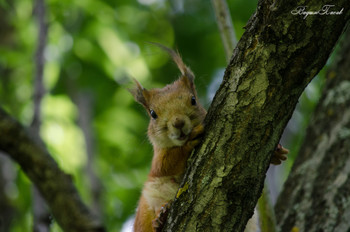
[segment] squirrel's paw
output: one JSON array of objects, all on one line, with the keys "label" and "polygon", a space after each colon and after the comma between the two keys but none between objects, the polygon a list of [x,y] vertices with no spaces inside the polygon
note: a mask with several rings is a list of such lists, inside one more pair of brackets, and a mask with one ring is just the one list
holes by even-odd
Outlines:
[{"label": "squirrel's paw", "polygon": [[189,140],[192,140],[197,138],[201,136],[204,132],[204,126],[203,124],[199,124],[199,125],[193,128],[189,138]]},{"label": "squirrel's paw", "polygon": [[170,207],[170,203],[167,203],[163,205],[159,211],[157,218],[155,218],[152,222],[153,231],[156,232],[161,232],[163,228],[167,218]]},{"label": "squirrel's paw", "polygon": [[278,144],[271,159],[270,163],[275,165],[279,165],[280,164],[287,159],[287,155],[289,152],[289,150],[285,148],[280,144]]},{"label": "squirrel's paw", "polygon": [[200,124],[194,128],[193,129],[186,144],[188,148],[192,149],[197,145],[199,144],[201,140],[201,136],[204,132],[204,126],[201,124]]}]

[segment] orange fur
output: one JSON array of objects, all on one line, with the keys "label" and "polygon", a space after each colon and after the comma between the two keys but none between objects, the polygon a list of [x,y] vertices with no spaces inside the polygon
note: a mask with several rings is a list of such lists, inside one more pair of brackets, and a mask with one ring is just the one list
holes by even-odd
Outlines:
[{"label": "orange fur", "polygon": [[134,225],[134,231],[141,232],[151,232],[153,231],[152,226],[152,221],[156,216],[154,211],[150,210],[148,205],[144,197],[142,195],[139,201],[139,205],[138,207]]},{"label": "orange fur", "polygon": [[151,118],[148,129],[148,136],[154,148],[154,154],[152,162],[152,166],[147,180],[145,183],[139,203],[134,225],[134,231],[139,232],[148,232],[157,230],[152,223],[159,215],[161,208],[175,197],[180,182],[186,167],[187,160],[193,149],[199,142],[198,138],[204,131],[203,121],[206,114],[205,110],[198,101],[194,82],[194,76],[190,69],[184,64],[179,54],[165,47],[160,46],[170,54],[183,75],[175,82],[160,89],[154,89],[148,90],[144,88],[136,81],[136,85],[135,89],[130,90],[136,101],[143,105]]}]

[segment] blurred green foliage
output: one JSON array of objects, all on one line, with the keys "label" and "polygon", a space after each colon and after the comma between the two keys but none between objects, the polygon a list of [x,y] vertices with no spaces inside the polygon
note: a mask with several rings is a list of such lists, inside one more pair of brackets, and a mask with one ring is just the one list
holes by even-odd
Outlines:
[{"label": "blurred green foliage", "polygon": [[[80,113],[76,98],[82,96],[90,99],[91,120],[94,148],[93,168],[101,183],[101,203],[103,214],[102,218],[109,231],[120,231],[123,224],[134,213],[143,183],[147,176],[152,156],[152,148],[148,141],[146,134],[148,119],[141,106],[136,104],[127,90],[131,77],[139,80],[145,88],[160,87],[175,80],[179,73],[165,53],[147,42],[156,42],[178,49],[197,77],[196,82],[199,94],[207,107],[210,103],[207,96],[210,84],[226,66],[225,55],[210,1],[193,0],[189,1],[141,0],[99,0],[70,1],[66,0],[49,0],[45,2],[47,7],[48,39],[45,51],[44,85],[47,91],[42,103],[42,120],[41,135],[51,153],[62,169],[74,176],[74,180],[84,201],[91,205],[93,200],[89,179],[85,168],[88,162],[86,141],[82,129],[78,123]],[[38,27],[33,11],[35,1],[25,0],[2,1],[0,7],[0,105],[25,125],[30,126],[33,114],[33,78],[35,70],[35,51],[38,45]],[[14,172],[14,183],[6,191],[16,212],[11,231],[31,231],[32,219],[30,180],[19,170]],[[237,36],[240,37],[244,31],[243,27],[256,8],[256,0],[228,1]],[[311,97],[309,103],[314,105],[318,98]],[[60,231],[59,227],[54,223],[52,231]],[[319,91],[319,84],[315,91]]]}]

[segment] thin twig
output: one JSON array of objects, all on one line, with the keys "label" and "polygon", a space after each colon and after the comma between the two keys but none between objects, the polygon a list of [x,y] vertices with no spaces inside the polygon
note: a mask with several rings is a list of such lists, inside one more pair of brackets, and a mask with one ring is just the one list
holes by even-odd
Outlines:
[{"label": "thin twig", "polygon": [[95,156],[95,143],[94,132],[92,126],[93,109],[94,101],[93,96],[89,92],[83,91],[77,91],[79,92],[72,93],[73,99],[79,111],[78,124],[82,131],[84,136],[86,146],[87,162],[85,169],[85,173],[89,180],[92,197],[92,207],[93,211],[96,215],[100,217],[102,216],[101,201],[101,197],[103,189],[102,183],[99,178],[96,174],[94,170]]},{"label": "thin twig", "polygon": [[213,7],[216,17],[221,36],[225,50],[226,57],[227,61],[229,61],[232,55],[234,49],[237,43],[237,39],[235,33],[229,9],[226,0],[212,0],[212,3]]},{"label": "thin twig", "polygon": [[[34,108],[33,120],[32,121],[31,128],[35,136],[39,138],[41,123],[41,103],[43,98],[45,94],[45,90],[43,82],[44,65],[45,65],[44,55],[44,51],[46,43],[47,35],[47,24],[45,23],[45,19],[46,9],[44,0],[35,1],[34,15],[36,16],[38,25],[38,45],[35,56],[35,63],[34,86],[33,96]],[[47,207],[45,202],[40,193],[34,185],[32,188],[33,212],[33,232],[46,232],[50,231],[50,214]]]},{"label": "thin twig", "polygon": [[34,131],[39,132],[41,122],[40,109],[42,99],[45,94],[45,90],[43,82],[43,75],[45,62],[44,59],[44,51],[46,43],[47,35],[47,25],[45,22],[45,10],[46,12],[44,0],[37,0],[35,6],[34,13],[37,18],[39,30],[38,37],[38,45],[35,56],[35,67],[34,90],[34,112],[33,119],[31,127]]}]

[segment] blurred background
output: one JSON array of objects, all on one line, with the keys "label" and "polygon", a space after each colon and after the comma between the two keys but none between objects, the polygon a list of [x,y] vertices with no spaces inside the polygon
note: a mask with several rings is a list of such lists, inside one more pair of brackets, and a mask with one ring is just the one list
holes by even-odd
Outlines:
[{"label": "blurred background", "polygon": [[[44,90],[40,110],[41,114],[40,135],[53,157],[65,172],[71,174],[82,198],[102,219],[108,231],[127,231],[136,208],[141,189],[149,171],[152,154],[152,148],[148,141],[146,134],[148,118],[142,107],[135,102],[127,89],[130,85],[130,78],[135,78],[146,88],[161,87],[173,81],[179,76],[179,72],[166,53],[146,42],[157,42],[179,50],[186,64],[190,66],[196,76],[196,85],[202,102],[207,108],[221,81],[227,62],[211,1],[189,0],[137,0],[87,0],[81,1],[59,0],[48,0],[44,2],[45,13],[43,19],[47,26],[45,40],[40,39],[40,17],[36,7],[38,1],[24,0],[0,0],[0,106],[23,124],[29,127],[33,120],[36,90],[34,85],[38,64],[37,52],[40,45],[44,45],[43,56],[43,82]],[[33,230],[33,207],[31,182],[17,165],[0,152],[0,214],[7,214],[7,231],[18,232]],[[308,86],[282,138],[282,144],[291,151],[288,161],[277,167],[269,168],[269,184],[273,203],[281,188],[296,155],[311,113],[318,99],[323,82],[322,73]],[[244,31],[243,27],[256,9],[257,0],[234,0],[228,2],[236,35],[238,39]],[[51,231],[61,231],[53,219],[51,223]]]}]

